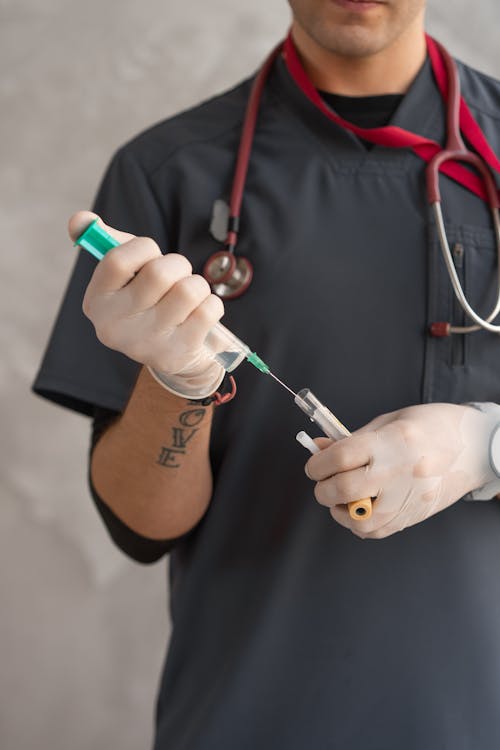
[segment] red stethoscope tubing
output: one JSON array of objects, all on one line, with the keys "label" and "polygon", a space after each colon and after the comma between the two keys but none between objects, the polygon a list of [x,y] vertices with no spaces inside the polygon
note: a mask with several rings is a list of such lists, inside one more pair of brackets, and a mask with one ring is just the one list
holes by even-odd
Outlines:
[{"label": "red stethoscope tubing", "polygon": [[241,207],[257,120],[264,87],[276,59],[282,51],[283,43],[282,41],[268,57],[257,74],[252,86],[246,109],[237,157],[229,205],[229,229],[226,241],[229,251],[236,245]]},{"label": "red stethoscope tubing", "polygon": [[[486,164],[486,154],[493,168],[500,169],[500,163],[491,150],[482,132],[472,116],[460,94],[460,83],[457,68],[452,58],[442,46],[432,39],[433,55],[436,51],[440,53],[440,61],[445,67],[444,73],[447,83],[447,90],[439,88],[447,101],[446,114],[447,138],[445,147],[439,150],[429,162],[426,172],[426,181],[428,200],[431,205],[441,201],[439,185],[439,172],[445,163],[451,161],[468,163],[478,171],[482,178],[487,200],[492,209],[499,207],[499,194],[490,170]],[[481,157],[467,149],[460,131],[462,125],[470,142],[475,144],[476,150],[480,149],[485,156]],[[467,125],[463,126],[462,111],[466,118]],[[444,79],[441,73],[439,79],[442,83]],[[467,118],[467,111],[471,119]],[[469,171],[466,176],[470,177]]]},{"label": "red stethoscope tubing", "polygon": [[[204,265],[203,274],[212,287],[213,291],[226,301],[240,297],[249,287],[253,277],[253,267],[249,260],[241,256],[236,260],[234,253],[238,239],[241,207],[258,115],[264,87],[276,59],[282,51],[283,43],[281,42],[268,57],[257,74],[252,85],[245,113],[238,151],[230,198],[228,224],[224,250],[220,250],[209,257]],[[237,270],[241,272],[238,280]]]}]

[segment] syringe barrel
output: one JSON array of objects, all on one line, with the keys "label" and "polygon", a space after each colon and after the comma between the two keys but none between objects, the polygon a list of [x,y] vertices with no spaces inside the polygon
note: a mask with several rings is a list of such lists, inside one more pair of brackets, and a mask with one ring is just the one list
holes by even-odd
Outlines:
[{"label": "syringe barrel", "polygon": [[179,396],[192,399],[200,399],[210,395],[219,387],[224,377],[224,371],[231,372],[246,358],[247,354],[251,353],[249,348],[221,324],[217,324],[209,330],[204,342],[204,348],[213,360],[213,364],[208,363],[208,371],[198,375],[191,375],[185,372],[180,374],[167,374],[149,367],[151,373],[156,380],[169,390]]},{"label": "syringe barrel", "polygon": [[204,341],[204,345],[212,356],[227,372],[231,372],[237,368],[246,358],[251,352],[248,346],[235,336],[231,331],[219,323],[210,329]]}]

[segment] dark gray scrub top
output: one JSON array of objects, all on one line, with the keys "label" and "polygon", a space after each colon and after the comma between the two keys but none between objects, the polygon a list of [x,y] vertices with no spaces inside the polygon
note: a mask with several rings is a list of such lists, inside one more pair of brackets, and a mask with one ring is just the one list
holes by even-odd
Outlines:
[{"label": "dark gray scrub top", "polygon": [[[211,447],[215,491],[208,512],[196,528],[172,547],[170,572],[173,632],[158,699],[156,750],[337,750],[491,750],[500,746],[500,503],[462,501],[416,526],[381,541],[362,541],[336,524],[313,497],[313,486],[302,470],[308,454],[293,439],[299,428],[314,431],[286,393],[246,363],[237,369],[238,397],[215,411]],[[486,332],[435,340],[426,335],[430,321],[464,319],[457,310],[425,202],[423,162],[411,152],[376,146],[369,151],[353,136],[325,119],[294,85],[280,59],[264,92],[243,207],[238,253],[249,256],[256,270],[252,286],[242,298],[226,303],[224,323],[255,350],[294,389],[309,387],[353,430],[382,413],[423,402],[500,401],[500,338]],[[145,132],[116,153],[99,192],[95,209],[114,227],[155,238],[164,250],[185,252],[197,272],[219,245],[208,233],[213,202],[228,197],[249,82]],[[35,385],[38,393],[87,414],[96,405],[122,411],[135,381],[139,366],[100,345],[81,311],[81,300],[95,262],[81,251]],[[442,178],[443,203],[449,239],[465,248],[459,271],[470,301],[486,314],[493,302],[495,257],[489,214],[482,202],[459,185]],[[427,62],[391,122],[442,142],[445,113]],[[500,87],[497,82],[460,65],[465,97],[497,153]]]}]

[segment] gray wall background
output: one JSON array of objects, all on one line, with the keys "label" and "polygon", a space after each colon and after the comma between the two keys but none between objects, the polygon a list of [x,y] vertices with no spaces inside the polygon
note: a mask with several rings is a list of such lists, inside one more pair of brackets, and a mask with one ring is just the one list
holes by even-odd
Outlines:
[{"label": "gray wall background", "polygon": [[[89,426],[86,420],[33,397],[28,393],[75,256],[66,235],[66,220],[75,209],[89,206],[100,177],[113,150],[142,128],[229,86],[252,71],[275,42],[283,36],[290,17],[285,0],[217,0],[180,3],[169,0],[117,0],[77,2],[73,0],[0,0],[0,221],[2,244],[0,259],[1,422],[0,569],[0,747],[4,750],[97,750],[112,748],[132,750],[150,747],[154,698],[169,630],[165,593],[165,562],[146,568],[128,561],[110,544],[87,495],[85,480]],[[500,77],[498,26],[500,19],[498,0],[479,0],[471,11],[470,0],[431,1],[427,27],[463,60]]]}]

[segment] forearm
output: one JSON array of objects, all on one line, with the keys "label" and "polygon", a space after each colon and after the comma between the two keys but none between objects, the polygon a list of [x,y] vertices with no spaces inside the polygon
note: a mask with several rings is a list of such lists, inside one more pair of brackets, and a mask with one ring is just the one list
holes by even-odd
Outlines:
[{"label": "forearm", "polygon": [[209,442],[213,406],[204,407],[173,395],[156,383],[147,370],[143,367],[123,415],[108,428],[95,447],[91,464],[91,478],[97,493],[118,517],[134,531],[152,539],[165,539],[178,537],[193,528],[203,515],[210,501],[212,490],[212,478],[209,457]]}]

